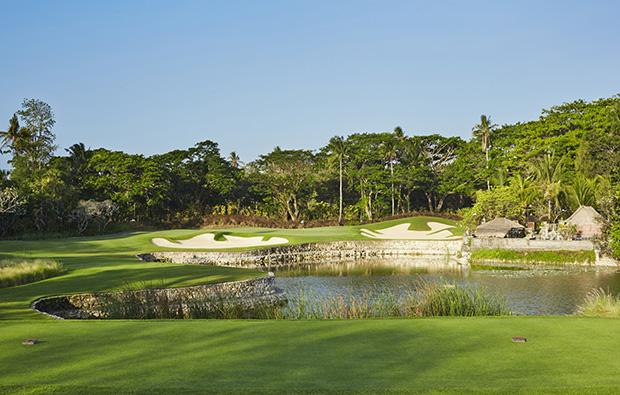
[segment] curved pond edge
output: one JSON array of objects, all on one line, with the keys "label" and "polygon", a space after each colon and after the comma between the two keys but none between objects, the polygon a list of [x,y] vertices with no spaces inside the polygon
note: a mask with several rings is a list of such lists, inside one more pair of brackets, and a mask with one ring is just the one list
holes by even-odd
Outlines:
[{"label": "curved pond edge", "polygon": [[[147,293],[156,293],[163,294],[170,299],[178,299],[199,295],[219,296],[223,295],[227,297],[238,298],[244,301],[254,301],[259,300],[269,303],[278,304],[287,301],[286,293],[275,287],[275,275],[271,272],[264,276],[251,279],[186,287],[141,290],[129,291],[141,298],[146,297]],[[112,295],[119,292],[107,292],[105,293],[88,293],[53,296],[40,298],[32,302],[30,307],[40,313],[56,319],[103,319],[101,311],[101,299],[107,295]]]}]

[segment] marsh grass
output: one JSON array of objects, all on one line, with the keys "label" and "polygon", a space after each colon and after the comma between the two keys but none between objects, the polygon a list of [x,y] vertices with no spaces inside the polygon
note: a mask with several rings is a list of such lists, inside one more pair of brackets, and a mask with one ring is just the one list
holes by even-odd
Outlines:
[{"label": "marsh grass", "polygon": [[161,290],[166,288],[166,283],[163,279],[157,283],[147,282],[136,284],[126,284],[122,286],[120,291],[100,295],[99,299],[103,317],[107,319],[273,319],[280,318],[279,314],[280,306],[276,303],[271,303],[261,300],[245,300],[227,295],[209,293],[205,291],[195,291],[190,295],[171,296]]},{"label": "marsh grass", "polygon": [[0,260],[0,288],[9,287],[39,281],[56,276],[64,272],[63,265],[56,261],[48,259],[11,258]]},{"label": "marsh grass", "polygon": [[476,287],[469,284],[463,285],[452,283],[433,283],[424,281],[420,281],[417,286],[418,296],[414,307],[415,315],[424,317],[435,316],[487,316],[510,315],[510,312],[504,299],[495,295],[490,294],[484,287]]},{"label": "marsh grass", "polygon": [[600,288],[591,291],[586,297],[583,303],[577,307],[576,315],[595,317],[620,317],[620,295],[614,295],[608,290]]},{"label": "marsh grass", "polygon": [[201,292],[171,298],[165,293],[155,292],[156,287],[149,284],[142,284],[140,291],[131,286],[119,292],[103,295],[101,301],[103,317],[110,319],[316,319],[357,319],[399,317],[467,316],[510,315],[503,299],[490,294],[484,288],[465,285],[419,281],[411,287],[395,292],[380,292],[366,291],[355,296],[351,290],[319,297],[313,290],[302,289],[293,295],[289,295],[288,304],[260,299],[251,300],[220,294]]}]

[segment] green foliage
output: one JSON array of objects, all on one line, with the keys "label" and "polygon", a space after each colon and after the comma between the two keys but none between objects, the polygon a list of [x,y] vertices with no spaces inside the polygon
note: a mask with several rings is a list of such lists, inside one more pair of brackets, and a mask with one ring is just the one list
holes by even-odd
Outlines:
[{"label": "green foliage", "polygon": [[609,246],[612,256],[617,259],[620,259],[620,222],[615,222],[617,223],[612,224],[610,235],[609,240],[610,238]]},{"label": "green foliage", "polygon": [[471,258],[472,262],[487,260],[492,260],[522,263],[541,263],[564,264],[580,263],[581,264],[593,264],[596,258],[593,250],[568,251],[564,250],[556,251],[517,251],[497,248],[499,249],[483,249],[472,252]]},{"label": "green foliage", "polygon": [[434,316],[488,316],[511,315],[504,299],[489,294],[486,289],[479,287],[475,287],[469,284],[463,285],[455,283],[436,283],[424,281],[417,284],[416,289],[420,295],[419,300],[415,305],[414,309],[417,316],[429,317]]},{"label": "green foliage", "polygon": [[266,195],[265,201],[271,200],[277,205],[284,218],[289,218],[294,221],[299,219],[301,208],[312,194],[313,181],[315,177],[313,171],[314,156],[310,150],[282,150],[277,146],[271,154],[261,155],[259,159],[250,165],[256,170],[251,174],[252,180],[256,183],[255,190]]},{"label": "green foliage", "polygon": [[9,259],[0,260],[0,288],[14,286],[39,281],[59,275],[64,271],[63,265],[57,261],[46,259],[37,259],[13,258]]},{"label": "green foliage", "polygon": [[485,191],[481,190],[476,192],[476,202],[471,210],[470,217],[466,219],[466,223],[476,225],[478,225],[484,221],[488,221],[500,217],[505,217],[509,218],[520,215],[522,212],[521,206],[518,198],[511,188],[507,187],[500,187]]}]

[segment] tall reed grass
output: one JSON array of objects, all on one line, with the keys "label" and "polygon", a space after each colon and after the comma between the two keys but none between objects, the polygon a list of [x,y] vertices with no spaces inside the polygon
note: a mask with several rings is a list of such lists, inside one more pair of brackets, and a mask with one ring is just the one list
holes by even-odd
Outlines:
[{"label": "tall reed grass", "polygon": [[591,291],[586,297],[583,303],[577,307],[575,315],[579,315],[597,317],[620,317],[620,295],[613,295],[610,291],[599,288]]},{"label": "tall reed grass", "polygon": [[103,318],[112,319],[185,319],[354,319],[399,317],[510,315],[504,300],[490,294],[483,288],[457,284],[435,283],[420,281],[410,288],[397,292],[365,292],[356,296],[350,291],[320,297],[312,291],[302,289],[293,295],[289,295],[288,304],[284,305],[263,299],[245,299],[219,294],[196,293],[172,298],[165,293],[158,292],[154,289],[144,289],[150,284],[142,284],[143,289],[139,291],[127,288],[119,292],[103,295],[101,301]]},{"label": "tall reed grass", "polygon": [[15,286],[38,281],[59,275],[64,271],[63,265],[59,262],[47,259],[10,258],[8,259],[0,260],[0,288]]},{"label": "tall reed grass", "polygon": [[510,312],[504,299],[500,297],[492,295],[483,287],[476,287],[469,284],[464,285],[443,283],[434,283],[421,281],[417,287],[419,294],[414,306],[416,316],[488,316],[509,315]]},{"label": "tall reed grass", "polygon": [[174,296],[162,291],[166,286],[163,280],[159,283],[143,283],[136,285],[125,284],[120,291],[101,295],[99,297],[103,318],[112,319],[272,319],[279,318],[280,305],[259,299],[255,300],[244,300],[230,295],[216,294],[204,291],[195,291],[190,294]]}]

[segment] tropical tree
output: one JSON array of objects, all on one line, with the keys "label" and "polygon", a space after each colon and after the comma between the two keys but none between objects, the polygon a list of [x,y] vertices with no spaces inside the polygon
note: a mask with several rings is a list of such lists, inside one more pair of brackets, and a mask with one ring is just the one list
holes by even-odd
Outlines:
[{"label": "tropical tree", "polygon": [[20,128],[18,119],[15,113],[9,122],[9,128],[5,131],[0,131],[0,139],[2,139],[0,150],[0,154],[4,148],[9,147],[21,140],[26,140],[30,138],[31,134],[27,128]]},{"label": "tropical tree", "polygon": [[384,142],[383,148],[384,150],[384,158],[389,165],[390,169],[390,181],[391,203],[391,215],[393,216],[395,213],[395,204],[394,181],[394,164],[397,159],[398,143],[395,137]]},{"label": "tropical tree", "polygon": [[533,169],[535,175],[535,179],[540,187],[543,197],[547,202],[547,215],[550,221],[551,220],[552,202],[559,206],[558,197],[563,190],[563,187],[561,183],[564,177],[564,171],[563,158],[556,159],[553,154],[546,154],[534,164]]},{"label": "tropical tree", "polygon": [[330,154],[329,159],[332,163],[338,160],[339,168],[339,218],[338,220],[341,224],[343,213],[343,163],[345,159],[349,156],[350,152],[350,146],[348,142],[341,136],[336,136],[331,138],[329,143],[326,148]]},{"label": "tropical tree", "polygon": [[284,218],[289,218],[294,221],[298,221],[302,202],[312,193],[313,179],[313,168],[314,156],[310,150],[283,150],[278,146],[272,152],[266,155],[262,155],[255,161],[250,164],[250,170],[253,171],[251,178],[256,183],[254,189],[266,194],[265,199],[267,203],[272,202],[276,204],[282,213]]},{"label": "tropical tree", "polygon": [[[480,124],[476,125],[472,128],[473,136],[477,138],[480,138],[481,142],[482,151],[485,152],[486,162],[488,167],[489,158],[488,153],[490,147],[491,135],[494,131],[497,125],[492,124],[490,116],[485,115],[481,115],[481,119]],[[487,189],[490,189],[490,184],[487,179]]]},{"label": "tropical tree", "polygon": [[241,161],[239,155],[234,151],[232,151],[227,159],[229,161],[230,165],[236,168],[243,166],[244,162]]}]

